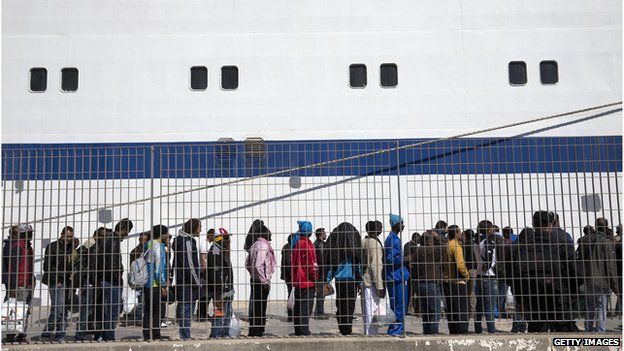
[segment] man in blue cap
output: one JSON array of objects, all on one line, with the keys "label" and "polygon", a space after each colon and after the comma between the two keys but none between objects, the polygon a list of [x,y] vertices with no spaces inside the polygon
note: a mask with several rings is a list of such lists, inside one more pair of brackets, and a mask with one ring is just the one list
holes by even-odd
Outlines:
[{"label": "man in blue cap", "polygon": [[399,235],[404,229],[403,219],[399,216],[394,214],[390,214],[390,219],[391,231],[385,241],[384,252],[386,267],[385,271],[386,285],[390,300],[391,307],[396,317],[396,322],[388,327],[388,335],[399,336],[404,333],[404,314],[407,307],[407,283],[409,280],[409,271],[405,266],[402,251],[401,239]]}]

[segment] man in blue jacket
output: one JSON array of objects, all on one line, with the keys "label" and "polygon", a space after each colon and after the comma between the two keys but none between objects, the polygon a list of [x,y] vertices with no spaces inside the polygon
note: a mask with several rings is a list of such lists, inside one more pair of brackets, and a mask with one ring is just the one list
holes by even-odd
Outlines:
[{"label": "man in blue jacket", "polygon": [[392,230],[386,239],[384,247],[385,265],[385,273],[386,285],[390,300],[391,307],[396,317],[396,322],[388,327],[388,335],[399,336],[404,333],[404,316],[407,305],[407,283],[409,280],[409,271],[405,266],[405,260],[402,251],[402,245],[400,235],[404,228],[403,219],[399,216],[394,214],[390,214],[390,223]]}]

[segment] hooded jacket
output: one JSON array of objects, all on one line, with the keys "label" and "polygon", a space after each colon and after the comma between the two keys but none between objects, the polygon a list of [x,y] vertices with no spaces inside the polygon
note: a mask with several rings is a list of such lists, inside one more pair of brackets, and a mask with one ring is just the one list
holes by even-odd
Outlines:
[{"label": "hooded jacket", "polygon": [[296,243],[291,255],[291,269],[292,285],[296,288],[302,289],[305,288],[311,288],[315,286],[315,282],[318,278],[318,267],[316,261],[316,255],[315,248],[308,236],[300,236],[299,240]]},{"label": "hooded jacket", "polygon": [[176,292],[176,296],[179,301],[189,302],[193,300],[198,296],[200,284],[199,273],[200,273],[199,256],[196,242],[193,236],[179,229],[178,236],[173,240],[172,248],[174,252],[174,258],[173,269],[175,273]]},{"label": "hooded jacket", "polygon": [[72,267],[71,258],[74,248],[72,242],[67,242],[63,239],[52,242],[47,245],[44,256],[43,269],[44,273],[42,279],[42,283],[52,287],[55,287],[57,283],[61,283],[67,286],[70,282]]},{"label": "hooded jacket", "polygon": [[578,268],[577,272],[579,277],[586,288],[591,285],[599,287],[604,290],[610,289],[617,293],[619,289],[617,269],[616,266],[616,260],[613,243],[607,238],[605,233],[601,232],[596,232],[598,233],[585,235],[580,239],[576,254]]}]

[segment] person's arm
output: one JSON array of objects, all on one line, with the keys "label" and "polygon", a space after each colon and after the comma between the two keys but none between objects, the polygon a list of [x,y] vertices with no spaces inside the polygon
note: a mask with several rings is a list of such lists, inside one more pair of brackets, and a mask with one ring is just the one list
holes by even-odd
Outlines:
[{"label": "person's arm", "polygon": [[466,281],[470,281],[470,274],[466,266],[464,259],[463,249],[461,245],[457,244],[455,247],[455,252],[453,253],[455,258],[455,263],[460,274],[464,277]]},{"label": "person's arm", "polygon": [[266,262],[268,258],[268,251],[263,247],[258,249],[256,258],[252,263],[255,274],[258,278],[262,284],[268,283],[268,279],[266,275],[266,270],[267,264]]},{"label": "person's arm", "polygon": [[375,242],[373,246],[368,249],[372,251],[370,257],[369,255],[371,267],[372,279],[373,283],[378,291],[382,291],[384,289],[383,276],[383,251],[381,245],[376,245],[379,243]]},{"label": "person's arm", "polygon": [[616,262],[616,258],[614,250],[618,247],[609,242],[604,244],[605,255],[606,271],[610,286],[612,291],[617,294],[619,293],[618,275],[617,271]]},{"label": "person's arm", "polygon": [[201,253],[200,254],[200,261],[202,270],[205,272],[207,267],[207,254],[203,252]]},{"label": "person's arm", "polygon": [[386,262],[390,263],[394,266],[401,266],[403,262],[402,263],[401,250],[400,243],[397,241],[396,243],[393,239],[389,244],[391,245],[385,247]]},{"label": "person's arm", "polygon": [[[45,277],[47,272],[47,277],[49,280],[50,276],[50,266],[51,262],[50,253],[50,247],[51,243],[46,246],[44,256],[43,269],[43,273]],[[44,283],[48,284],[49,282],[44,281]],[[55,280],[54,282],[50,283],[56,284]]]}]

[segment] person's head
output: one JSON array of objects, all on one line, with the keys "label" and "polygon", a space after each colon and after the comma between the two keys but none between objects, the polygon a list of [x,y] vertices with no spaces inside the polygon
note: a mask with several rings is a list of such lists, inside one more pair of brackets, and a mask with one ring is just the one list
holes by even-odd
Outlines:
[{"label": "person's head", "polygon": [[488,220],[483,220],[478,223],[477,227],[477,231],[480,235],[484,236],[488,235],[487,236],[491,237],[494,233],[494,226],[492,222]]},{"label": "person's head", "polygon": [[493,225],[493,233],[500,233],[500,227],[496,225]]},{"label": "person's head", "polygon": [[401,233],[404,229],[404,225],[402,217],[398,215],[392,214],[390,214],[390,223],[392,231],[393,232],[397,234]]},{"label": "person's head", "polygon": [[297,232],[300,236],[304,237],[308,237],[311,236],[313,229],[311,222],[303,220],[298,220],[300,221],[297,221],[298,226],[298,230]]},{"label": "person's head", "polygon": [[132,221],[127,218],[124,218],[115,225],[114,232],[118,235],[122,237],[124,237],[128,235],[132,229],[133,225]]},{"label": "person's head", "polygon": [[554,219],[555,221],[554,215],[552,212],[540,210],[541,211],[536,211],[533,215],[532,221],[533,227],[537,230],[549,230],[553,227]]},{"label": "person's head", "polygon": [[474,241],[475,236],[475,232],[471,229],[468,229],[463,232],[464,240],[471,242]]},{"label": "person's head", "polygon": [[10,227],[8,232],[9,238],[10,239],[14,240],[18,238],[19,236],[19,227],[14,225]]},{"label": "person's head", "polygon": [[218,245],[226,255],[230,255],[230,236],[226,229],[222,228],[219,228],[219,233],[215,235],[214,239],[214,243]]},{"label": "person's head", "polygon": [[553,212],[553,220],[552,227],[557,228],[561,227],[560,226],[560,221],[559,216],[558,214]]},{"label": "person's head", "polygon": [[182,230],[186,233],[194,236],[198,236],[201,232],[201,222],[200,220],[195,218],[191,218],[191,219],[184,223],[183,228]]},{"label": "person's head", "polygon": [[434,245],[434,233],[432,230],[428,230],[422,235],[421,240],[421,246],[430,246]]},{"label": "person's head", "polygon": [[609,225],[607,219],[600,217],[602,218],[597,218],[595,222],[595,228],[597,232],[599,232],[606,233]]},{"label": "person's head", "polygon": [[23,224],[18,227],[18,239],[23,240],[31,240],[33,236],[33,229],[31,225]]},{"label": "person's head", "polygon": [[412,242],[417,244],[418,243],[419,243],[421,237],[420,233],[416,232],[415,231],[412,235],[411,240]]},{"label": "person's head", "polygon": [[382,232],[383,228],[383,226],[381,222],[377,220],[373,220],[375,221],[370,221],[366,223],[365,228],[367,233],[369,237],[374,238],[378,237]]},{"label": "person's head", "polygon": [[168,227],[160,224],[159,225],[155,225],[152,229],[152,233],[151,233],[154,240],[161,240],[163,236],[164,235],[168,234]]},{"label": "person's head", "polygon": [[171,235],[168,231],[167,233],[162,234],[160,239],[162,243],[163,243],[167,246],[165,247],[170,247],[171,242],[170,244]]},{"label": "person's head", "polygon": [[448,239],[451,240],[456,239],[460,242],[464,240],[464,236],[462,231],[460,227],[456,225],[452,225],[447,228],[448,233]]},{"label": "person's head", "polygon": [[74,237],[74,230],[71,226],[67,226],[63,228],[60,235],[60,238],[65,241],[66,244],[72,243],[73,245]]},{"label": "person's head", "polygon": [[324,228],[317,228],[315,232],[315,235],[318,240],[325,241],[327,236],[326,232]]},{"label": "person's head", "polygon": [[260,230],[259,236],[267,240],[267,241],[271,241],[272,234],[269,228],[264,225],[263,225]]},{"label": "person's head", "polygon": [[448,226],[447,222],[443,221],[444,220],[439,220],[435,225],[434,229],[439,230],[441,230],[446,231]]},{"label": "person's head", "polygon": [[140,234],[139,239],[139,243],[142,244],[143,244],[149,241],[150,239],[150,232],[144,232]]},{"label": "person's head", "polygon": [[212,243],[214,239],[215,234],[215,230],[214,228],[210,228],[207,232],[207,236],[206,239],[208,243]]},{"label": "person's head", "polygon": [[112,230],[104,227],[100,227],[94,232],[93,237],[95,239],[101,239],[106,237],[112,233]]},{"label": "person's head", "polygon": [[513,234],[513,229],[509,226],[507,226],[502,229],[502,234],[505,239],[511,239],[511,237],[514,233]]},{"label": "person's head", "polygon": [[586,225],[583,229],[583,234],[585,235],[589,235],[597,233],[593,226],[589,225]]}]

